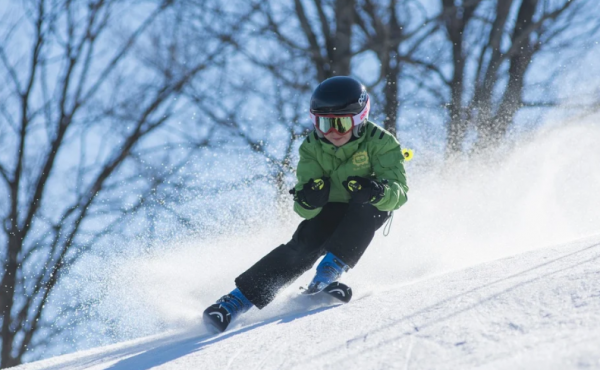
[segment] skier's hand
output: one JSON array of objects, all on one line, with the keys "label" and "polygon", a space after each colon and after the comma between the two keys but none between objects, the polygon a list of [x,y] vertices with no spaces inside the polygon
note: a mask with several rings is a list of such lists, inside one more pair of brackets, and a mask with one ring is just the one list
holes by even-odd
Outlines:
[{"label": "skier's hand", "polygon": [[311,178],[303,187],[301,190],[295,192],[294,196],[294,200],[300,204],[304,209],[313,209],[323,207],[328,202],[330,189],[330,182],[328,178],[316,179],[317,180]]},{"label": "skier's hand", "polygon": [[342,184],[346,190],[350,193],[352,203],[359,203],[364,204],[369,203],[373,204],[378,202],[385,196],[385,188],[384,184],[378,181],[357,176],[350,176]]}]

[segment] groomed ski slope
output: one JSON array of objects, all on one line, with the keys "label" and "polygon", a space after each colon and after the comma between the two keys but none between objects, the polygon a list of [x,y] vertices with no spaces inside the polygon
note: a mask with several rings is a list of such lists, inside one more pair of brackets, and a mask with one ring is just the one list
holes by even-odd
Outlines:
[{"label": "groomed ski slope", "polygon": [[[175,243],[169,241],[148,251],[129,244],[121,253],[108,253],[74,267],[64,283],[76,292],[99,301],[88,314],[95,321],[82,329],[71,343],[53,343],[44,356],[74,351],[67,355],[24,365],[20,369],[384,369],[600,369],[600,160],[598,120],[591,118],[586,122],[551,125],[525,140],[502,150],[494,165],[472,161],[445,162],[443,168],[420,167],[418,158],[408,167],[411,200],[395,214],[388,238],[378,232],[359,264],[342,279],[354,288],[355,299],[346,306],[298,297],[298,287],[309,282],[313,271],[308,271],[263,310],[252,310],[235,322],[226,334],[209,337],[200,323],[201,310],[232,289],[234,278],[279,244],[287,242],[301,220],[296,216],[284,217],[255,197],[257,216],[240,220],[236,214],[227,225],[231,232]],[[200,215],[209,227],[212,220],[209,213]],[[98,347],[103,343],[119,343],[108,347]]]},{"label": "groomed ski slope", "polygon": [[309,302],[289,291],[278,302],[293,310],[280,316],[270,317],[278,309],[251,312],[228,331],[218,336],[208,335],[202,326],[191,327],[184,332],[172,333],[58,357],[17,367],[21,370],[54,369],[105,369],[118,370],[151,369],[469,369],[600,369],[600,237],[593,237],[566,244],[533,251],[444,274],[383,291],[361,292],[361,286],[355,286],[355,299],[347,305],[315,300]]}]

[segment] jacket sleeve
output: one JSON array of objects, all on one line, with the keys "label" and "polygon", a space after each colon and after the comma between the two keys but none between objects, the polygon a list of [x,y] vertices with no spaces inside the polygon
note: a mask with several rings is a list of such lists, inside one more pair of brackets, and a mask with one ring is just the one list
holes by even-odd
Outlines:
[{"label": "jacket sleeve", "polygon": [[[312,146],[308,140],[305,140],[300,147],[299,151],[300,157],[296,172],[297,176],[297,183],[295,187],[296,191],[302,190],[303,185],[311,179],[323,178],[324,172],[321,166],[318,162]],[[311,210],[306,209],[299,205],[298,202],[294,202],[294,210],[301,218],[310,219],[316,216],[321,212],[322,208],[318,208]]]},{"label": "jacket sleeve", "polygon": [[400,145],[394,136],[389,135],[377,153],[373,162],[373,168],[376,178],[380,181],[387,180],[386,190],[384,196],[378,203],[374,204],[376,208],[382,211],[392,211],[398,209],[408,200],[407,195],[408,189],[404,164],[404,157],[402,153]]}]

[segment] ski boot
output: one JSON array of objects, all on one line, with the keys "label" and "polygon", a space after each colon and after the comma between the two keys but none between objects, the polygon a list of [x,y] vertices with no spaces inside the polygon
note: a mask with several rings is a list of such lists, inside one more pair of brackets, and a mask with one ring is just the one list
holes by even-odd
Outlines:
[{"label": "ski boot", "polygon": [[319,264],[316,269],[316,275],[308,286],[303,292],[303,294],[313,295],[319,293],[337,281],[343,273],[349,270],[349,266],[347,265],[337,257],[331,253],[327,253]]},{"label": "ski boot", "polygon": [[247,312],[253,305],[243,294],[237,287],[229,294],[222,297],[214,304],[208,307],[203,313],[203,317],[206,324],[217,332],[223,332],[233,320],[241,314]]}]

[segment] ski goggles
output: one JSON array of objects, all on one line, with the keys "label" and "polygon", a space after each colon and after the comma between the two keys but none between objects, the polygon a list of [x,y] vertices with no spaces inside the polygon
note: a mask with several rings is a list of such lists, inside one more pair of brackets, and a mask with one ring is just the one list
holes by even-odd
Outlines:
[{"label": "ski goggles", "polygon": [[350,131],[352,131],[355,126],[358,125],[368,118],[368,114],[370,109],[370,100],[367,98],[367,103],[363,109],[359,114],[355,115],[317,114],[309,113],[311,119],[317,130],[318,130],[325,135],[333,131],[334,131],[342,135]]}]

